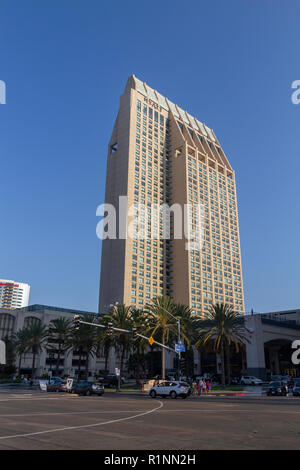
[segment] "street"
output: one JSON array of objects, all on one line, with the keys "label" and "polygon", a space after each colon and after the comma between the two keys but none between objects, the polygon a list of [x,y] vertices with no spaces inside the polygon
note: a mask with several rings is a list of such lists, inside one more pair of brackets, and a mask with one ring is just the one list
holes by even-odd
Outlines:
[{"label": "street", "polygon": [[82,397],[61,393],[48,393],[35,390],[2,390],[0,392],[0,450],[9,449],[46,449],[53,450],[90,449],[113,450],[191,450],[214,449],[300,449],[300,399],[291,397],[191,397],[186,400],[165,398],[159,399],[121,393],[108,392],[102,397]]}]

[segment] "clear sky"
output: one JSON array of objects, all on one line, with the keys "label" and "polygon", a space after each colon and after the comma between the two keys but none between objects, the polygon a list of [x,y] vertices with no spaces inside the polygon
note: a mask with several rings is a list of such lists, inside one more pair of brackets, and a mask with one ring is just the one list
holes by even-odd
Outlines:
[{"label": "clear sky", "polygon": [[236,172],[246,309],[261,312],[300,307],[299,267],[300,263],[299,179],[300,173],[300,107],[291,103],[291,83],[300,78],[299,55],[300,47],[300,0],[197,0],[123,1],[105,2],[101,0],[0,0],[0,79],[7,83],[7,105],[0,105],[0,215],[0,277],[31,283],[32,288],[31,303],[35,303],[97,311],[101,245],[96,236],[96,208],[104,199],[107,145],[127,78],[133,73],[213,129]]}]

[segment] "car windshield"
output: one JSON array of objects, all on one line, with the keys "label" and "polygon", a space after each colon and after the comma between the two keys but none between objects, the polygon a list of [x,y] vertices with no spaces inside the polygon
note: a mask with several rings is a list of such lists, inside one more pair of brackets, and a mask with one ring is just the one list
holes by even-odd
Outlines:
[{"label": "car windshield", "polygon": [[300,378],[295,378],[294,381],[295,385],[300,386]]},{"label": "car windshield", "polygon": [[180,385],[187,387],[189,385],[185,382],[180,382]]},{"label": "car windshield", "polygon": [[277,381],[275,382],[271,382],[270,385],[274,387],[276,386],[280,386],[281,384],[281,383]]}]

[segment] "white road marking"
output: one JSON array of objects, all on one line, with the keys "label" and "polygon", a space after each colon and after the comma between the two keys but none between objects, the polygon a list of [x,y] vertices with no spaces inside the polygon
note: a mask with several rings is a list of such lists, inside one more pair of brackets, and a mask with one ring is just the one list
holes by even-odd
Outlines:
[{"label": "white road marking", "polygon": [[106,425],[133,419],[150,414],[158,410],[164,406],[163,402],[159,401],[160,405],[157,407],[151,410],[131,416],[114,420],[98,423],[88,425],[74,426],[70,427],[58,428],[50,430],[43,431],[30,433],[20,434],[8,436],[4,436],[0,437],[0,440],[17,438],[20,437],[27,437],[36,435],[40,435],[57,432],[74,430],[77,429],[89,428]]},{"label": "white road marking", "polygon": [[3,417],[26,417],[28,416],[33,417],[48,416],[69,415],[78,415],[93,414],[124,413],[139,413],[143,411],[144,410],[118,410],[120,411],[114,410],[109,410],[105,411],[98,411],[76,412],[64,412],[44,413],[40,413],[18,414],[0,414],[0,418]]}]

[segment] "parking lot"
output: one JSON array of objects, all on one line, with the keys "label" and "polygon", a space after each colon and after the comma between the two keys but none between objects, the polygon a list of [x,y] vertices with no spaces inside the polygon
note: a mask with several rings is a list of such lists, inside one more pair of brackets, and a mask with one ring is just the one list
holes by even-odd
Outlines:
[{"label": "parking lot", "polygon": [[64,393],[54,394],[38,391],[20,390],[16,391],[0,390],[0,449],[94,449],[115,450],[190,449],[300,449],[300,399],[291,397],[191,397],[186,400],[165,398],[159,399],[111,392],[105,393],[103,397],[79,397]]}]

